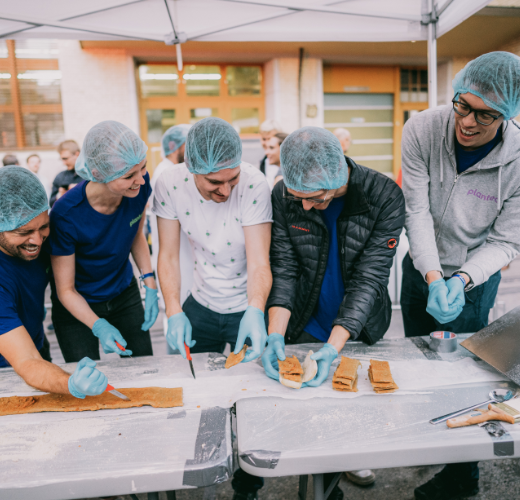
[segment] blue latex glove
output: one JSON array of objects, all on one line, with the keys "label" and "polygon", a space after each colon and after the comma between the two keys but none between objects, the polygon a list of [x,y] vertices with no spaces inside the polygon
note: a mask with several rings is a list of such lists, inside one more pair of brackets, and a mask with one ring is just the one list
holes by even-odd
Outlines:
[{"label": "blue latex glove", "polygon": [[440,324],[445,324],[456,319],[462,310],[461,306],[454,305],[453,307],[450,307],[447,296],[448,296],[449,290],[444,279],[442,278],[432,282],[429,286],[429,293],[426,311],[436,319]]},{"label": "blue latex glove", "polygon": [[173,349],[179,350],[183,358],[187,359],[185,347],[185,343],[191,348],[196,344],[196,340],[192,340],[192,327],[188,318],[184,312],[183,312],[172,315],[172,316],[168,318],[168,327],[166,339],[170,347]]},{"label": "blue latex glove", "polygon": [[448,290],[447,300],[450,307],[459,307],[463,308],[465,304],[465,294],[464,292],[465,284],[463,284],[461,279],[457,277],[453,277],[446,282]]},{"label": "blue latex glove", "polygon": [[265,325],[264,313],[259,309],[252,306],[248,306],[245,311],[240,323],[237,339],[234,351],[235,354],[238,354],[244,345],[246,338],[250,338],[252,343],[252,349],[247,350],[244,360],[241,362],[248,362],[257,358],[263,353],[267,339],[267,333]]},{"label": "blue latex glove", "polygon": [[144,285],[146,291],[145,300],[145,320],[141,327],[142,330],[145,331],[149,330],[154,324],[159,314],[158,293],[158,289],[152,289]]},{"label": "blue latex glove", "polygon": [[318,352],[311,355],[311,359],[316,360],[318,365],[318,371],[316,377],[312,380],[306,383],[302,384],[302,388],[307,386],[312,387],[318,387],[328,378],[330,369],[332,362],[338,357],[338,352],[334,346],[328,343],[326,343]]},{"label": "blue latex glove", "polygon": [[78,364],[74,373],[69,377],[68,384],[69,392],[76,398],[84,399],[86,395],[93,396],[101,394],[106,390],[108,383],[107,377],[103,373],[96,369],[96,362],[85,356]]},{"label": "blue latex glove", "polygon": [[122,355],[130,356],[133,352],[129,350],[123,351],[116,346],[115,341],[116,341],[125,348],[127,343],[117,328],[116,328],[104,319],[98,319],[94,324],[92,330],[94,335],[99,338],[104,352],[106,354],[113,352]]},{"label": "blue latex glove", "polygon": [[268,336],[266,349],[262,355],[262,363],[267,376],[275,380],[279,381],[279,371],[278,360],[283,361],[286,359],[285,352],[285,345],[284,336],[277,333],[273,333]]}]

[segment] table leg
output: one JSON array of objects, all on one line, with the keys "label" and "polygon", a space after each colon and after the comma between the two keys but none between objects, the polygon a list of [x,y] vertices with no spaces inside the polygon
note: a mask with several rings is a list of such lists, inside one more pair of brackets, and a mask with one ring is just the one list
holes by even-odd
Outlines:
[{"label": "table leg", "polygon": [[167,491],[166,494],[167,500],[176,500],[176,495],[175,491]]},{"label": "table leg", "polygon": [[329,496],[331,494],[332,490],[338,483],[340,479],[341,475],[341,473],[336,473],[336,474],[328,487],[326,492],[324,494],[324,500],[326,500]]},{"label": "table leg", "polygon": [[301,475],[299,478],[299,482],[298,499],[301,500],[306,500],[307,496],[308,479],[308,475]]},{"label": "table leg", "polygon": [[314,494],[314,500],[325,500],[324,493],[324,479],[323,474],[313,474]]},{"label": "table leg", "polygon": [[159,500],[159,493],[157,492],[152,492],[148,493],[148,500]]}]

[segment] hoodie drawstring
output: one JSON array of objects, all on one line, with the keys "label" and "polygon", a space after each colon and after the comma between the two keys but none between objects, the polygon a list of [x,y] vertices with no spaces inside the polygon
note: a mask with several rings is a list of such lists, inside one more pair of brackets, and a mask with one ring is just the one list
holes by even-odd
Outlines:
[{"label": "hoodie drawstring", "polygon": [[445,140],[445,138],[443,134],[441,141],[440,158],[440,180],[441,190],[443,186],[443,151],[444,151],[443,147],[443,143]]},{"label": "hoodie drawstring", "polygon": [[498,187],[497,206],[497,218],[499,214],[501,207],[501,178],[502,166],[503,165],[499,166],[498,175]]}]

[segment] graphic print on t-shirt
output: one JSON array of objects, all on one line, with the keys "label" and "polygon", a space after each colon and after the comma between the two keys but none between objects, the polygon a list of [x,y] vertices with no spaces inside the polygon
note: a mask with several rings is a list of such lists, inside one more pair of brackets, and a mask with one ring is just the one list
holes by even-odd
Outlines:
[{"label": "graphic print on t-shirt", "polygon": [[182,230],[187,235],[191,245],[194,264],[194,283],[192,293],[197,302],[219,313],[229,313],[243,311],[247,306],[247,268],[243,227],[272,222],[272,213],[270,191],[264,176],[252,166],[242,162],[240,180],[225,203],[219,203],[203,199],[195,184],[195,180],[184,164],[177,165],[162,174],[156,185],[153,211],[157,216],[171,220],[179,220]]}]

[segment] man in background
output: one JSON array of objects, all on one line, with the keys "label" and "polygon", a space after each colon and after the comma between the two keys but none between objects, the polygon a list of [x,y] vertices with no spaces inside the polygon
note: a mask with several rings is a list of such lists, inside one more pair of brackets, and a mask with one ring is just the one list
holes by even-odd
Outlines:
[{"label": "man in background", "polygon": [[349,131],[347,129],[343,128],[336,128],[333,132],[333,133],[338,139],[342,148],[344,155],[347,155],[349,149],[351,144],[351,135]]},{"label": "man in background", "polygon": [[11,154],[8,154],[3,157],[2,162],[4,167],[7,166],[11,165],[18,166],[20,165],[18,160],[16,156]]},{"label": "man in background", "polygon": [[[260,163],[260,170],[266,177],[274,179],[279,170],[279,165],[271,165],[268,158],[267,153],[268,144],[271,138],[277,134],[282,132],[281,125],[277,122],[273,120],[265,120],[260,126],[261,145],[266,154]],[[272,190],[272,185],[269,186]]]},{"label": "man in background", "polygon": [[26,162],[27,169],[28,169],[36,175],[44,187],[49,200],[51,189],[51,184],[48,178],[44,176],[40,173],[41,162],[41,158],[36,154],[32,154],[27,157]]},{"label": "man in background", "polygon": [[65,140],[58,146],[58,150],[61,159],[67,169],[59,173],[54,179],[50,199],[50,206],[52,207],[56,200],[77,184],[84,180],[75,173],[75,164],[80,152],[80,149],[77,143],[73,140]]}]

